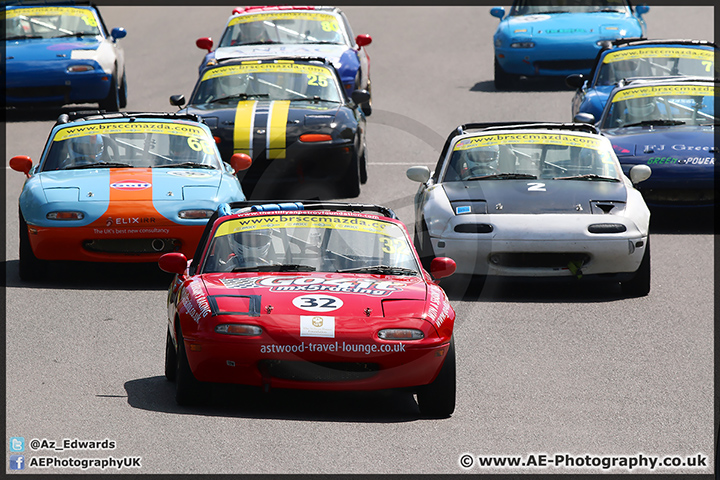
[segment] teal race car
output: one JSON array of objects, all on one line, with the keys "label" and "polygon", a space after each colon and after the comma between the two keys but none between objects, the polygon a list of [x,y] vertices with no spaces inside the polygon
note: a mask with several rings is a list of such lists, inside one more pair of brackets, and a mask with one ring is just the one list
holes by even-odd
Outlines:
[{"label": "teal race car", "polygon": [[542,0],[515,0],[507,16],[504,7],[493,7],[489,13],[501,20],[494,35],[494,82],[497,90],[509,89],[521,77],[555,76],[562,77],[575,73],[588,74],[592,68],[597,54],[605,44],[618,38],[642,36],[647,27],[642,16],[650,10],[647,5],[632,6],[627,0],[594,0],[585,4],[569,6],[566,2]]}]

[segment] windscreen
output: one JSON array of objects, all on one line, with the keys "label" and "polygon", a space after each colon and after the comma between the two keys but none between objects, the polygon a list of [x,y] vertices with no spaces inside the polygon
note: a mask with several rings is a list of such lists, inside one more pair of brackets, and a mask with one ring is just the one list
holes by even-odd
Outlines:
[{"label": "windscreen", "polygon": [[287,63],[249,63],[240,65],[230,65],[218,67],[205,71],[190,103],[195,104],[218,103],[236,103],[242,100],[252,99],[269,100],[318,100],[334,102],[341,102],[341,94],[335,77],[332,71],[326,67],[318,65]]},{"label": "windscreen", "polygon": [[661,85],[625,89],[618,92],[611,98],[609,108],[603,120],[602,128],[613,128],[648,125],[714,125],[719,120],[714,112],[714,85]]},{"label": "windscreen", "polygon": [[29,38],[52,38],[81,36],[88,35],[92,36],[101,34],[97,19],[91,10],[87,9],[68,7],[34,7],[32,8],[15,8],[5,10],[5,17],[0,24],[1,28],[0,33],[4,40],[15,40]]},{"label": "windscreen", "polygon": [[265,44],[343,44],[347,43],[341,24],[335,16],[326,13],[312,12],[277,12],[275,13],[263,13],[239,16],[230,20],[221,40],[219,47]]},{"label": "windscreen", "polygon": [[444,182],[461,181],[529,179],[549,179],[596,176],[619,182],[621,171],[610,145],[599,138],[568,133],[523,132],[517,133],[493,134],[463,138],[454,145],[444,176]]},{"label": "windscreen", "polygon": [[407,236],[402,228],[390,222],[362,217],[339,215],[307,214],[284,214],[280,215],[262,215],[231,219],[220,225],[215,232],[202,267],[202,273],[242,271],[309,271],[359,273],[381,273],[403,275],[417,275],[420,270]]},{"label": "windscreen", "polygon": [[171,168],[176,167],[218,169],[222,167],[215,142],[210,135],[198,125],[174,123],[134,121],[127,122],[83,123],[74,125],[58,130],[54,136],[47,156],[41,167],[42,171],[111,167]]}]

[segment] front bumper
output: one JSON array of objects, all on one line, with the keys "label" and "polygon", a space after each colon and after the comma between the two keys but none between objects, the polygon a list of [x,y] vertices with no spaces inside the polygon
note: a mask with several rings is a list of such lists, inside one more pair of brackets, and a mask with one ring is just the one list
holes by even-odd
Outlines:
[{"label": "front bumper", "polygon": [[103,227],[99,226],[73,227],[40,227],[28,224],[29,239],[34,255],[41,260],[62,261],[116,262],[135,263],[156,262],[162,254],[176,251],[181,252],[189,258],[193,256],[205,226],[204,224],[190,225],[155,225],[122,227],[118,226]]},{"label": "front bumper", "polygon": [[[578,275],[578,270],[582,275],[634,273],[639,267],[647,244],[647,235],[640,232],[631,221],[619,216],[579,215],[463,215],[452,217],[439,236],[430,236],[434,255],[438,257],[445,256],[452,258],[457,264],[457,273],[516,277],[570,277]],[[620,233],[589,233],[588,228],[590,224],[624,224],[627,231]],[[487,233],[466,233],[454,231],[458,224],[492,225],[492,231]]]},{"label": "front bumper", "polygon": [[111,76],[98,67],[94,71],[69,73],[63,68],[44,68],[42,64],[21,70],[16,69],[8,69],[6,80],[6,105],[18,105],[38,103],[60,104],[83,103],[97,102],[106,98],[110,90]]},{"label": "front bumper", "polygon": [[495,55],[501,67],[508,73],[516,75],[533,76],[565,76],[576,73],[589,74],[594,65],[596,56],[600,49],[593,41],[588,46],[580,42],[570,45],[561,43],[550,45],[536,44],[535,48],[512,48],[496,47]]},{"label": "front bumper", "polygon": [[309,337],[295,338],[281,334],[249,338],[228,338],[224,335],[185,337],[185,350],[193,374],[199,381],[310,390],[377,390],[395,388],[410,388],[428,384],[434,380],[443,364],[449,345],[449,339],[427,339],[415,342],[383,342],[370,340],[369,336],[351,335],[325,339]]}]

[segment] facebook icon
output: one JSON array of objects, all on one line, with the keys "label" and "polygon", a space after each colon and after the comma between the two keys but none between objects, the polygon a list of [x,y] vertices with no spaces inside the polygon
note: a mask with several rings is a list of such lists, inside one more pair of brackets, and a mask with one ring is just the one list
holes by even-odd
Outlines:
[{"label": "facebook icon", "polygon": [[9,468],[12,470],[23,470],[24,468],[24,455],[11,455],[10,458],[10,463]]}]

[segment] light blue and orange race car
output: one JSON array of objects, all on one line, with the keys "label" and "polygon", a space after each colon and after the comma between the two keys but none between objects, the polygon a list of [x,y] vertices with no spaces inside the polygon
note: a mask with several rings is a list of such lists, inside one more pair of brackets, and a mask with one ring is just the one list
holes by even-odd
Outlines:
[{"label": "light blue and orange race car", "polygon": [[489,13],[501,20],[494,35],[494,82],[497,90],[508,89],[522,76],[528,77],[545,76],[566,76],[575,73],[589,73],[602,46],[611,41],[619,38],[643,36],[646,26],[642,15],[649,11],[647,5],[632,6],[627,0],[595,0],[571,5],[561,0],[515,0],[507,16],[503,7],[493,7]]},{"label": "light blue and orange race car", "polygon": [[89,2],[77,2],[70,0],[40,2],[5,1],[4,16],[0,22],[0,34],[4,39],[5,53],[2,73],[6,104],[10,106],[49,105],[59,105],[83,103],[98,103],[101,109],[114,112],[127,105],[127,87],[124,52],[117,40],[126,36],[125,29],[118,27],[108,30],[96,6]]},{"label": "light blue and orange race car", "polygon": [[181,252],[192,255],[207,221],[219,204],[230,201],[243,201],[245,197],[234,171],[249,167],[250,158],[243,154],[234,155],[228,164],[222,161],[209,129],[194,116],[165,113],[128,113],[100,114],[80,116],[61,115],[51,132],[39,162],[34,167],[29,156],[15,156],[10,161],[10,168],[26,174],[27,178],[19,198],[19,269],[22,280],[35,280],[42,275],[48,261],[153,262],[166,252]]}]

